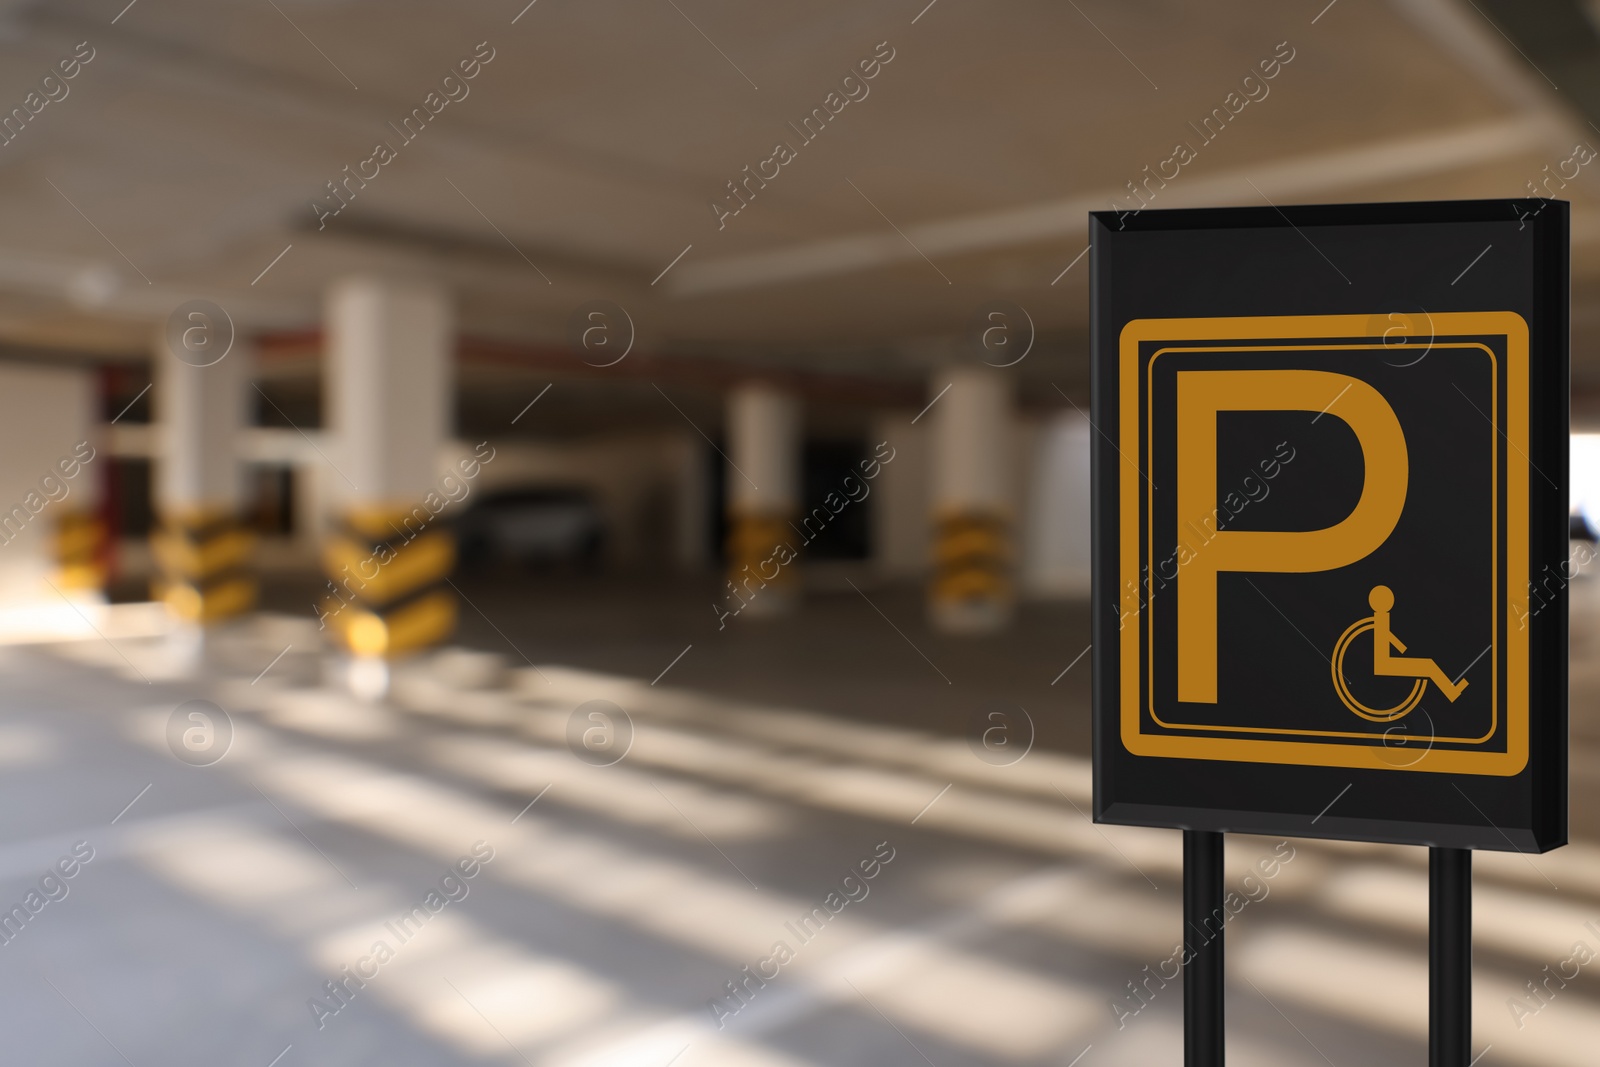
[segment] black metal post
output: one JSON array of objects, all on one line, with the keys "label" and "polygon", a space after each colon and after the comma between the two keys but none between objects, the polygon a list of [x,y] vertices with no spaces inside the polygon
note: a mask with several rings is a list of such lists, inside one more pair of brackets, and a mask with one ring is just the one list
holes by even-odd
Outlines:
[{"label": "black metal post", "polygon": [[1471,851],[1466,849],[1429,848],[1430,887],[1429,960],[1430,964],[1430,1067],[1467,1067],[1471,1060],[1471,968],[1472,964]]},{"label": "black metal post", "polygon": [[1221,832],[1184,831],[1183,842],[1184,941],[1193,955],[1184,966],[1185,1067],[1224,1067],[1224,974],[1223,925],[1226,915],[1223,904],[1223,868],[1224,836]]}]

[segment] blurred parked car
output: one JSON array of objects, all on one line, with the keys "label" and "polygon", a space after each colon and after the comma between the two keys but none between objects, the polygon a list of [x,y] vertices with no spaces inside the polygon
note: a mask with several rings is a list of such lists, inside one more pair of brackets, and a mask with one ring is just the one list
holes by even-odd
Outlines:
[{"label": "blurred parked car", "polygon": [[467,566],[483,566],[496,563],[547,565],[573,564],[587,568],[597,565],[604,542],[604,525],[591,494],[575,488],[527,488],[489,493],[472,502],[456,522],[460,561]]},{"label": "blurred parked car", "polygon": [[1596,531],[1585,514],[1580,510],[1575,510],[1569,514],[1569,541],[1586,541],[1592,543],[1597,541]]}]

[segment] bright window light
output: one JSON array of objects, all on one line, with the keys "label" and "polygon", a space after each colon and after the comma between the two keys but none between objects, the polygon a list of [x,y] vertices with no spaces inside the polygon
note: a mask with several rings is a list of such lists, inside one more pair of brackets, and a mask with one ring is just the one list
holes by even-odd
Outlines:
[{"label": "bright window light", "polygon": [[1600,531],[1600,434],[1573,434],[1571,438],[1570,459],[1571,510],[1582,514],[1592,530]]}]

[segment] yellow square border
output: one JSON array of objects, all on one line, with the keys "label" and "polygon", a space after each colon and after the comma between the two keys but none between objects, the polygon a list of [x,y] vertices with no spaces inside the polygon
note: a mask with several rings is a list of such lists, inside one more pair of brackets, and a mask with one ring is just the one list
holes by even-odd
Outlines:
[{"label": "yellow square border", "polygon": [[[1141,471],[1136,463],[1142,433],[1139,347],[1142,342],[1272,339],[1383,338],[1368,324],[1388,320],[1378,315],[1354,315],[1144,319],[1130,321],[1120,333],[1118,403],[1121,462],[1119,483],[1119,615],[1124,621],[1120,644],[1121,740],[1129,752],[1141,756],[1502,776],[1519,774],[1528,760],[1528,632],[1516,626],[1513,594],[1528,587],[1529,477],[1526,465],[1508,459],[1506,485],[1506,569],[1496,599],[1508,614],[1505,652],[1507,752],[1428,750],[1423,759],[1398,767],[1389,748],[1296,741],[1150,735],[1140,732],[1141,680],[1140,662],[1145,632],[1140,612],[1139,548],[1145,532],[1140,523]],[[1528,332],[1526,321],[1514,312],[1468,312],[1431,315],[1433,335],[1504,335],[1507,349],[1506,421],[1501,431],[1517,455],[1527,455],[1529,427]],[[1138,620],[1130,635],[1125,621]]]},{"label": "yellow square border", "polygon": [[[1325,343],[1304,345],[1221,346],[1196,346],[1163,348],[1153,353],[1143,365],[1144,376],[1141,380],[1146,386],[1146,421],[1144,437],[1148,444],[1153,441],[1153,390],[1148,385],[1154,365],[1162,355],[1173,353],[1261,352],[1351,350],[1388,350],[1394,346],[1383,344],[1357,344],[1339,345]],[[1174,723],[1164,721],[1154,706],[1154,656],[1147,663],[1146,677],[1150,680],[1147,702],[1152,720],[1166,729],[1201,730],[1222,733],[1246,733],[1371,739],[1372,732],[1307,730],[1303,729],[1243,727],[1208,724]],[[1406,734],[1404,744],[1423,743],[1480,744],[1492,738],[1499,728],[1499,644],[1491,637],[1491,686],[1493,691],[1490,728],[1477,738]],[[1498,361],[1490,347],[1476,342],[1431,342],[1427,351],[1457,349],[1479,350],[1489,358],[1491,372],[1491,411],[1498,409]],[[1489,421],[1493,457],[1490,484],[1491,507],[1498,518],[1499,498],[1498,460],[1501,453],[1498,438],[1500,425],[1492,417]],[[1491,535],[1492,570],[1489,614],[1492,630],[1499,603],[1499,538],[1497,527]],[[1148,482],[1145,494],[1148,514],[1154,515],[1154,486]],[[1154,529],[1145,529],[1150,558],[1155,559]],[[1145,602],[1145,612],[1154,613],[1152,598]],[[1146,626],[1153,631],[1153,613],[1146,617]],[[1146,453],[1153,453],[1152,443]]]}]

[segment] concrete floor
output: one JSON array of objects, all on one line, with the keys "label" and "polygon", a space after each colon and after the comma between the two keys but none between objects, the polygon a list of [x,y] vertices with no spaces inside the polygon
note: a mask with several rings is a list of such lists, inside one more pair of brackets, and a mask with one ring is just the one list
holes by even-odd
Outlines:
[{"label": "concrete floor", "polygon": [[[1179,937],[1179,835],[1089,823],[1088,658],[1067,669],[1088,642],[1084,607],[1032,606],[1007,636],[965,642],[929,633],[912,592],[840,582],[790,620],[717,623],[709,589],[567,578],[465,580],[464,648],[397,668],[388,701],[362,704],[334,685],[309,612],[267,616],[211,642],[197,675],[171,640],[105,627],[105,638],[0,649],[0,904],[20,903],[62,857],[94,852],[0,951],[7,1063],[270,1066],[371,1064],[730,1065],[1141,1065],[1180,1062],[1181,988],[1150,978],[1143,1008],[1126,986],[1161,968]],[[1426,1060],[1426,862],[1422,850],[1233,837],[1229,884],[1259,887],[1229,930],[1230,1062],[1237,1065],[1420,1064]],[[1600,610],[1586,587],[1574,612],[1574,845],[1544,857],[1484,854],[1477,859],[1477,1044],[1484,1064],[1589,1065],[1600,1030],[1600,958],[1543,1002],[1524,995],[1583,942],[1600,953],[1600,849],[1593,817]],[[1016,764],[993,767],[968,748],[974,717],[997,708],[1024,708],[1039,740]],[[194,767],[176,756],[197,698],[226,708],[233,740],[215,764]],[[777,975],[730,1002],[727,987],[749,966]],[[370,976],[334,1000],[323,985],[350,966]],[[1252,866],[1293,849],[1271,880],[1245,883]],[[599,725],[611,749],[584,748],[584,731]],[[875,878],[842,883],[865,860]],[[445,877],[465,857],[472,878]]]}]

